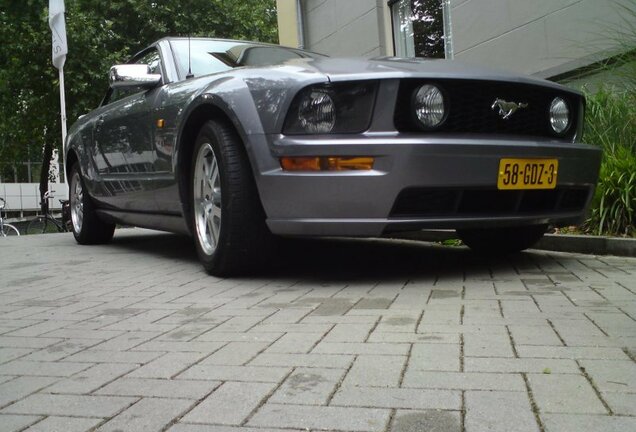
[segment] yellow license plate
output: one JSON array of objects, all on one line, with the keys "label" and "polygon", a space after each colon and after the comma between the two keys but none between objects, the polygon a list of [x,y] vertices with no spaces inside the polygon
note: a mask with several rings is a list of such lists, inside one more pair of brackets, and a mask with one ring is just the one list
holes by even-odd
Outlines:
[{"label": "yellow license plate", "polygon": [[536,189],[554,189],[557,183],[558,163],[558,159],[501,159],[499,164],[498,181],[497,185],[498,189],[503,190]]}]

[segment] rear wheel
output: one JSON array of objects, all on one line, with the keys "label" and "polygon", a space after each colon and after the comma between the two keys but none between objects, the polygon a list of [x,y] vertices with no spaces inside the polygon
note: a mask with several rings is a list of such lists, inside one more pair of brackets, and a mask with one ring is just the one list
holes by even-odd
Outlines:
[{"label": "rear wheel", "polygon": [[5,223],[2,227],[2,232],[1,230],[0,235],[4,237],[9,236],[19,236],[20,234],[18,229],[12,225],[6,224]]},{"label": "rear wheel", "polygon": [[28,223],[26,230],[26,234],[30,235],[35,234],[54,233],[59,231],[58,227],[48,218],[44,216],[37,216]]},{"label": "rear wheel", "polygon": [[77,162],[71,169],[70,192],[69,190],[70,199],[72,230],[76,241],[81,244],[101,244],[109,242],[112,238],[114,233],[115,225],[103,222],[96,213],[96,209],[90,197],[86,191]]},{"label": "rear wheel", "polygon": [[457,230],[458,235],[465,244],[475,251],[492,255],[500,255],[518,252],[529,248],[538,242],[543,236],[547,229],[547,225],[532,225],[534,226],[513,227],[486,229],[477,229]]},{"label": "rear wheel", "polygon": [[191,203],[193,232],[198,255],[207,272],[217,276],[225,276],[249,272],[262,264],[271,244],[271,235],[265,224],[265,217],[251,172],[251,168],[239,137],[228,124],[213,120],[207,122],[202,128],[195,143],[191,171]]}]

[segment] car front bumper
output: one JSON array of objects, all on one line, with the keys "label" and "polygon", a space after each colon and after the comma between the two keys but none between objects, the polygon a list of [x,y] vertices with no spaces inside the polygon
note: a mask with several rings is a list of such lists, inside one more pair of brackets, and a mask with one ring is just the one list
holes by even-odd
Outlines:
[{"label": "car front bumper", "polygon": [[[362,136],[293,137],[278,135],[263,136],[269,151],[258,155],[255,176],[269,227],[274,234],[306,236],[378,236],[391,231],[431,228],[458,228],[512,226],[543,224],[562,226],[580,222],[584,217],[597,181],[602,151],[589,145],[556,142],[503,139],[499,136],[475,138],[471,136],[423,137],[419,135],[388,133],[369,133]],[[557,188],[554,192],[497,191],[497,174],[501,158],[555,158],[559,160]],[[370,156],[376,158],[372,171],[316,172],[287,172],[280,169],[279,158],[285,156]],[[566,201],[572,201],[571,191],[575,191],[577,206],[562,205]]]}]

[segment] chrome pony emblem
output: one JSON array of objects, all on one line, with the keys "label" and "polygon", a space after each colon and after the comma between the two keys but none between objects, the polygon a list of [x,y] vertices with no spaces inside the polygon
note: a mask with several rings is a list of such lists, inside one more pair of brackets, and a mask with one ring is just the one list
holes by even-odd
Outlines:
[{"label": "chrome pony emblem", "polygon": [[497,98],[492,105],[491,109],[495,111],[498,107],[498,114],[505,120],[509,119],[514,113],[520,109],[528,108],[528,103],[521,103],[509,102],[499,98]]}]

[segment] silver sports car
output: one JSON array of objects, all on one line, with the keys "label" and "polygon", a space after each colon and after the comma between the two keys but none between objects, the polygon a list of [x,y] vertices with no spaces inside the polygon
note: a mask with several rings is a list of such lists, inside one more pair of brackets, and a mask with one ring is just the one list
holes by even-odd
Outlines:
[{"label": "silver sports car", "polygon": [[592,197],[602,156],[598,148],[580,143],[586,101],[580,93],[547,81],[469,66],[453,61],[390,58],[366,59],[337,59],[295,49],[250,42],[212,39],[164,38],[137,54],[128,64],[113,66],[109,73],[110,87],[98,109],[80,118],[69,132],[65,154],[75,239],[83,245],[110,241],[117,223],[190,234],[194,239],[199,257],[207,271],[218,276],[244,272],[268,259],[277,236],[379,236],[387,233],[432,228],[455,229],[466,244],[479,252],[508,253],[526,249],[539,240],[548,227],[580,223]]}]

